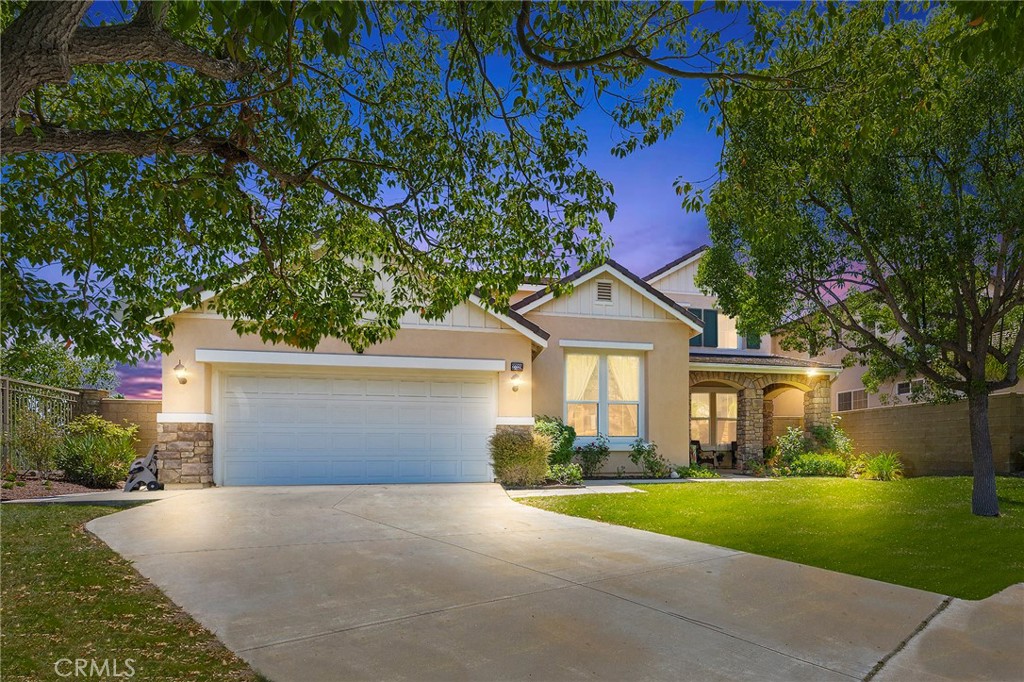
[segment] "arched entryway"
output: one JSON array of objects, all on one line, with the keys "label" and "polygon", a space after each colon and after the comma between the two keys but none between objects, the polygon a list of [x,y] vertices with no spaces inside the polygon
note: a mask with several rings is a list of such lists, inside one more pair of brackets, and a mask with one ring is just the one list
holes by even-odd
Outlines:
[{"label": "arched entryway", "polygon": [[831,377],[808,369],[804,374],[771,372],[744,368],[736,371],[694,371],[690,373],[691,419],[691,440],[699,440],[713,450],[728,447],[732,440],[722,442],[731,435],[736,443],[737,467],[743,468],[743,463],[761,459],[765,447],[773,442],[776,430],[775,414],[776,404],[785,405],[787,412],[796,410],[795,405],[802,404],[802,413],[797,420],[805,430],[817,425],[827,425],[831,419]]}]

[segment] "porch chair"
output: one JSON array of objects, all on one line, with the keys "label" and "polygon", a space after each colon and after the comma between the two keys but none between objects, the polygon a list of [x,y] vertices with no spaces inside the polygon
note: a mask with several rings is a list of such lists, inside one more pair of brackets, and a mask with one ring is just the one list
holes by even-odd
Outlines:
[{"label": "porch chair", "polygon": [[708,464],[717,469],[716,452],[703,449],[699,440],[691,440],[690,446],[691,454],[691,462],[695,461],[699,465]]}]

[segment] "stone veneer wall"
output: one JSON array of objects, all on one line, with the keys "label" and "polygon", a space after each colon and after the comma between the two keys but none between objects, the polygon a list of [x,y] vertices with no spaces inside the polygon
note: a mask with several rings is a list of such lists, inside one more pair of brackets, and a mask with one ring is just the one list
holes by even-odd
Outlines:
[{"label": "stone veneer wall", "polygon": [[209,423],[179,422],[163,422],[157,424],[157,450],[159,473],[159,480],[166,484],[186,484],[213,485],[213,425]]}]

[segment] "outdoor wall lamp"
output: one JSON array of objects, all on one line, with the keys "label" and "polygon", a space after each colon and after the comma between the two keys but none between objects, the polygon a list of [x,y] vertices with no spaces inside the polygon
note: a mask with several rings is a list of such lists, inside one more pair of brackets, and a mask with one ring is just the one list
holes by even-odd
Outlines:
[{"label": "outdoor wall lamp", "polygon": [[522,379],[520,374],[516,373],[511,376],[511,383],[513,392],[518,392],[519,388],[522,383]]},{"label": "outdoor wall lamp", "polygon": [[180,384],[186,384],[188,379],[186,369],[182,362],[179,360],[178,364],[173,368],[176,377]]},{"label": "outdoor wall lamp", "polygon": [[806,371],[806,375],[809,377],[814,377],[818,375],[818,371],[817,370],[812,368]]}]

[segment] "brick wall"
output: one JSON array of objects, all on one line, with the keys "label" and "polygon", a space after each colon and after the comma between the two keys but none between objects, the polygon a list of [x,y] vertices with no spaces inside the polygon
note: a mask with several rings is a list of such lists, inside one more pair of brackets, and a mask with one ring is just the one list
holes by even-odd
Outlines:
[{"label": "brick wall", "polygon": [[157,442],[157,415],[161,410],[161,400],[135,400],[103,398],[98,405],[98,414],[109,421],[119,424],[126,423],[138,425],[137,439],[135,447],[140,456],[148,454],[149,448]]},{"label": "brick wall", "polygon": [[[972,470],[967,404],[966,400],[946,405],[916,404],[840,412],[842,428],[853,438],[856,451],[872,453],[884,450],[896,450],[901,454],[908,476],[970,474]],[[1018,455],[1024,448],[1024,393],[991,395],[989,416],[995,466],[998,473],[1020,470],[1022,466]]]}]

